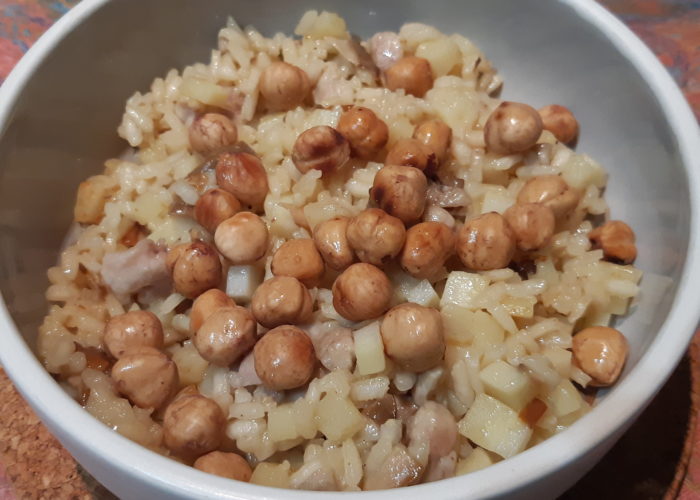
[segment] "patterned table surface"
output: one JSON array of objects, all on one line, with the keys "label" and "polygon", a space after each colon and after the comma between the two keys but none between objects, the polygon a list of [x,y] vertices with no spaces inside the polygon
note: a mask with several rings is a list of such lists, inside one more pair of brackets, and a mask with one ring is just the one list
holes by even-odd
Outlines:
[{"label": "patterned table surface", "polygon": [[[700,333],[692,343],[689,352],[670,380],[645,413],[598,466],[564,496],[568,499],[598,498],[680,498],[684,500],[700,498],[700,428],[695,426],[695,396],[700,390]],[[0,500],[13,500],[17,498],[111,498],[110,494],[86,474],[60,446],[16,393],[0,368]],[[700,0],[603,0],[603,4],[615,13],[649,45],[683,89],[696,114],[700,119]],[[35,40],[58,18],[76,4],[78,0],[0,0],[0,83]]]}]

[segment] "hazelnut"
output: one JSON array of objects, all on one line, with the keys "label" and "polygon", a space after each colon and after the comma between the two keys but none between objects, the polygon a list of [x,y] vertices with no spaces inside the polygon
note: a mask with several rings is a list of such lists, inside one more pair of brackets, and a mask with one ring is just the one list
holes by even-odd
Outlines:
[{"label": "hazelnut", "polygon": [[600,387],[612,385],[618,378],[625,364],[629,348],[628,343],[623,334],[614,328],[598,326],[584,329],[574,335],[572,348],[574,362],[587,374],[592,378],[590,385]]},{"label": "hazelnut", "polygon": [[406,93],[419,97],[423,97],[426,92],[432,88],[433,84],[433,76],[430,64],[426,59],[414,56],[407,56],[400,59],[389,68],[385,73],[386,87],[391,90],[404,89]]},{"label": "hazelnut", "polygon": [[408,167],[414,167],[429,174],[434,173],[437,167],[437,156],[430,148],[418,140],[410,138],[399,139],[389,151],[385,160],[385,165],[398,165]]},{"label": "hazelnut", "polygon": [[219,309],[236,306],[235,301],[229,297],[222,291],[218,289],[210,289],[197,297],[193,302],[190,314],[190,328],[193,332],[197,331],[208,317]]},{"label": "hazelnut", "polygon": [[276,276],[290,276],[296,278],[307,287],[312,288],[318,285],[325,270],[324,262],[315,245],[312,239],[304,238],[287,240],[280,246],[273,256],[271,264],[271,271]]},{"label": "hazelnut", "polygon": [[388,140],[388,126],[371,110],[364,107],[354,106],[342,114],[339,120],[337,130],[346,138],[350,145],[352,155],[361,159],[369,160],[375,157],[378,153],[386,144]]},{"label": "hazelnut", "polygon": [[517,203],[521,204],[534,203],[538,203],[549,207],[553,212],[557,219],[561,219],[565,217],[575,209],[580,200],[580,193],[568,185],[563,178],[557,175],[544,175],[530,178],[517,195]]},{"label": "hazelnut", "polygon": [[195,120],[189,128],[189,139],[192,149],[197,152],[204,154],[208,154],[229,145],[236,143],[238,136],[236,127],[227,116],[216,113],[206,113]]},{"label": "hazelnut", "polygon": [[423,172],[416,168],[403,166],[387,165],[379,170],[375,176],[370,195],[376,205],[390,215],[396,217],[406,224],[417,222],[421,217],[425,208],[427,189],[427,180]]},{"label": "hazelnut", "polygon": [[166,409],[163,421],[163,438],[165,446],[172,452],[184,458],[194,458],[217,449],[223,441],[226,421],[226,417],[217,403],[210,399],[200,395],[187,395],[175,399]]},{"label": "hazelnut", "polygon": [[625,223],[621,221],[609,221],[601,226],[591,231],[588,236],[595,248],[599,248],[603,250],[604,255],[607,260],[624,264],[629,264],[633,263],[637,255],[637,249],[635,243],[635,235],[632,229]]},{"label": "hazelnut", "polygon": [[254,349],[254,360],[256,372],[266,387],[276,391],[292,389],[302,386],[310,380],[316,367],[316,357],[312,341],[304,331],[296,327],[288,325],[283,325],[269,331],[259,340]]},{"label": "hazelnut", "polygon": [[161,322],[155,314],[149,311],[136,310],[112,317],[106,324],[103,335],[103,341],[109,354],[118,360],[129,350],[145,347],[163,348],[164,334]]},{"label": "hazelnut", "polygon": [[438,163],[442,163],[446,158],[450,147],[452,136],[452,130],[446,123],[438,119],[432,119],[424,122],[417,126],[414,131],[413,138],[417,140],[424,145],[435,154]]},{"label": "hazelnut", "polygon": [[302,174],[314,169],[319,170],[325,173],[333,171],[340,167],[350,158],[350,147],[346,139],[337,131],[333,128],[328,126],[316,126],[305,131],[299,135],[293,147],[292,159],[296,167]]},{"label": "hazelnut", "polygon": [[284,62],[278,61],[271,64],[267,67],[263,71],[260,77],[259,88],[260,92],[268,107],[273,110],[284,111],[292,109],[303,104],[309,94],[311,88],[311,84],[305,71],[298,67]]},{"label": "hazelnut", "polygon": [[399,253],[405,242],[406,231],[403,223],[399,219],[388,214],[380,209],[370,208],[365,210],[350,220],[346,233],[348,241],[361,261],[376,265],[385,264]]},{"label": "hazelnut", "polygon": [[355,256],[347,238],[346,234],[349,221],[348,217],[337,217],[319,223],[314,229],[313,239],[320,254],[328,267],[340,271],[346,268],[355,261]]},{"label": "hazelnut", "polygon": [[194,298],[209,289],[218,287],[222,278],[222,268],[218,253],[213,247],[202,241],[196,241],[191,243],[179,245],[170,250],[166,258],[166,264],[171,273],[175,290],[188,298]]},{"label": "hazelnut", "polygon": [[277,276],[263,282],[256,290],[252,298],[251,310],[256,320],[266,328],[273,328],[285,324],[300,324],[309,321],[311,317],[313,302],[309,292],[306,288],[298,279],[287,276]]},{"label": "hazelnut", "polygon": [[218,186],[232,194],[244,205],[255,211],[261,210],[268,192],[268,183],[267,174],[263,165],[259,158],[252,154],[244,152],[236,152],[234,153],[222,153],[217,156],[215,165],[216,179]]},{"label": "hazelnut", "polygon": [[542,121],[537,110],[526,104],[505,101],[498,106],[489,117],[484,127],[484,139],[488,150],[495,153],[508,155],[525,151],[534,146],[542,133],[543,127]]},{"label": "hazelnut", "polygon": [[205,191],[195,204],[194,213],[195,218],[199,224],[213,234],[220,223],[238,213],[241,209],[241,205],[234,195],[220,188],[216,188]]},{"label": "hazelnut", "polygon": [[229,366],[244,356],[255,343],[257,329],[255,319],[247,309],[239,306],[234,306],[217,310],[207,318],[194,335],[193,342],[201,357],[213,364],[221,366]]},{"label": "hazelnut", "polygon": [[439,311],[413,303],[403,303],[389,310],[381,321],[380,332],[384,343],[386,354],[403,369],[412,372],[423,372],[439,364],[443,357],[445,350],[445,345],[442,321]]},{"label": "hazelnut", "polygon": [[547,206],[535,203],[528,203],[524,204],[516,204],[510,207],[505,211],[504,216],[514,233],[518,249],[526,252],[540,249],[546,246],[552,238],[555,228],[555,217],[553,211]]},{"label": "hazelnut", "polygon": [[392,286],[386,274],[373,265],[364,263],[357,263],[348,267],[335,281],[332,287],[333,299],[333,304],[336,311],[345,318],[352,321],[362,321],[379,317],[388,309],[393,293]]},{"label": "hazelnut", "polygon": [[440,222],[423,222],[416,225],[407,230],[405,243],[400,255],[400,266],[412,276],[419,279],[429,279],[436,276],[444,266],[445,262],[454,252],[455,242],[455,237],[452,229]]},{"label": "hazelnut", "polygon": [[508,266],[515,252],[516,246],[515,237],[512,230],[503,216],[495,212],[491,212],[482,215],[465,223],[460,230],[457,239],[457,254],[464,265],[468,268],[474,270],[490,270],[504,268]]},{"label": "hazelnut", "polygon": [[552,104],[541,108],[538,111],[542,120],[544,129],[550,131],[556,138],[559,141],[566,144],[570,143],[578,136],[579,128],[579,124],[571,111],[564,106]]},{"label": "hazelnut", "polygon": [[263,257],[267,251],[269,240],[269,233],[265,222],[258,216],[250,212],[240,212],[218,224],[215,232],[214,241],[219,251],[234,265],[242,265],[251,264]]},{"label": "hazelnut", "polygon": [[248,482],[252,475],[252,470],[246,459],[235,453],[217,451],[213,451],[198,458],[193,465],[198,470],[223,477],[239,481]]},{"label": "hazelnut", "polygon": [[178,390],[179,384],[178,370],[174,362],[164,353],[152,347],[143,347],[130,351],[121,357],[114,365],[111,372],[111,376],[119,393],[126,396],[132,403],[139,407],[144,408],[158,409],[170,400]]}]

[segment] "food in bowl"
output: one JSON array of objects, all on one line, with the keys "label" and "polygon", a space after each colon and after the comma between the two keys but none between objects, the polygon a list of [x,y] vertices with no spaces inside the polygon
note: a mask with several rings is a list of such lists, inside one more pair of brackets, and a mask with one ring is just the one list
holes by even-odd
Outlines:
[{"label": "food in bowl", "polygon": [[95,417],[138,443],[209,473],[265,485],[315,490],[349,490],[394,488],[468,473],[510,457],[568,427],[590,409],[592,388],[614,384],[624,366],[628,345],[622,333],[608,326],[613,315],[625,314],[642,274],[631,265],[637,255],[633,230],[622,221],[600,223],[608,208],[602,196],[607,178],[601,165],[567,146],[578,136],[578,123],[570,110],[555,104],[540,109],[496,98],[502,82],[483,54],[466,38],[413,22],[359,43],[336,14],[311,11],[303,16],[293,38],[279,34],[269,38],[231,22],[221,31],[209,65],[197,64],[156,80],[148,93],[131,96],[118,131],[131,147],[78,187],[74,221],[58,266],[50,268],[47,299],[53,303],[40,329],[38,350],[47,369]]}]

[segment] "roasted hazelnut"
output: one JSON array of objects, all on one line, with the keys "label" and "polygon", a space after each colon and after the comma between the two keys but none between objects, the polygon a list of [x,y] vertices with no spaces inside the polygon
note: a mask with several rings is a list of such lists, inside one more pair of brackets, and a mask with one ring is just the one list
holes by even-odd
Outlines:
[{"label": "roasted hazelnut", "polygon": [[379,170],[375,176],[370,194],[373,201],[383,210],[390,215],[396,217],[406,224],[410,224],[419,221],[426,205],[427,179],[424,173],[417,168],[404,166],[388,165]]},{"label": "roasted hazelnut", "polygon": [[350,147],[347,140],[337,131],[333,128],[328,126],[316,126],[305,131],[299,135],[293,147],[292,159],[299,172],[305,173],[313,169],[319,170],[325,173],[333,171],[340,167],[350,158]]},{"label": "roasted hazelnut", "polygon": [[390,309],[383,318],[380,327],[380,331],[384,344],[386,354],[395,362],[405,370],[413,372],[423,372],[439,364],[443,357],[445,350],[445,345],[442,321],[439,311],[413,303],[404,303]]},{"label": "roasted hazelnut", "polygon": [[436,155],[437,163],[442,163],[446,158],[450,147],[452,136],[452,130],[446,123],[438,119],[432,119],[424,122],[417,126],[414,131],[413,138],[420,142]]},{"label": "roasted hazelnut", "polygon": [[279,61],[272,63],[267,67],[263,71],[260,77],[259,90],[267,105],[271,110],[284,111],[289,110],[303,104],[309,94],[311,88],[311,84],[305,71],[298,67],[284,62]]},{"label": "roasted hazelnut", "polygon": [[371,110],[364,107],[354,106],[342,114],[339,120],[337,130],[346,138],[350,145],[352,155],[361,159],[368,160],[373,159],[386,144],[388,140],[388,126]]},{"label": "roasted hazelnut", "polygon": [[526,104],[505,101],[498,106],[489,117],[484,127],[484,138],[487,150],[499,154],[512,154],[526,151],[535,145],[541,134],[543,129],[542,121],[537,110]]},{"label": "roasted hazelnut", "polygon": [[391,90],[404,89],[406,93],[419,97],[423,97],[426,92],[432,88],[433,84],[433,76],[430,64],[426,59],[414,56],[407,56],[400,59],[389,68],[385,73],[385,77],[386,87]]},{"label": "roasted hazelnut", "polygon": [[267,174],[263,165],[259,158],[252,154],[244,152],[231,153],[225,152],[217,156],[215,168],[217,185],[232,194],[244,205],[255,211],[261,210],[268,192],[268,183]]},{"label": "roasted hazelnut", "polygon": [[385,273],[373,265],[364,263],[357,263],[348,267],[335,281],[332,288],[333,298],[333,304],[336,311],[345,318],[352,321],[362,321],[379,317],[388,309],[393,292],[391,283]]},{"label": "roasted hazelnut", "polygon": [[346,217],[337,217],[319,223],[314,229],[313,239],[320,254],[328,267],[340,271],[346,268],[355,261],[355,256],[346,235],[349,219]]},{"label": "roasted hazelnut", "polygon": [[239,306],[234,306],[217,310],[207,318],[196,332],[193,338],[194,345],[203,359],[220,366],[229,366],[244,356],[255,343],[257,329],[255,319],[247,309]]},{"label": "roasted hazelnut", "polygon": [[199,329],[206,319],[219,309],[236,306],[235,301],[229,297],[222,291],[218,289],[210,289],[197,297],[193,302],[190,314],[190,328],[194,333]]},{"label": "roasted hazelnut", "polygon": [[213,451],[198,458],[193,465],[195,468],[204,472],[239,481],[248,482],[252,475],[252,470],[246,459],[235,453],[217,451]]},{"label": "roasted hazelnut", "polygon": [[453,231],[447,226],[439,222],[424,222],[415,225],[407,230],[405,243],[400,255],[400,265],[410,275],[419,279],[429,279],[435,276],[443,267],[446,260],[454,253],[455,239]]},{"label": "roasted hazelnut", "polygon": [[408,167],[414,167],[429,174],[434,173],[437,167],[437,156],[430,148],[418,140],[411,138],[405,138],[397,141],[389,151],[385,160],[385,165],[398,165]]},{"label": "roasted hazelnut", "polygon": [[538,203],[549,207],[553,212],[556,218],[560,219],[565,217],[575,209],[580,200],[580,193],[568,185],[563,178],[557,175],[545,175],[530,178],[517,195],[517,203],[521,204],[534,203]]},{"label": "roasted hazelnut", "polygon": [[222,278],[222,268],[218,252],[210,245],[202,241],[196,241],[191,243],[179,245],[170,250],[166,259],[166,263],[171,273],[175,290],[188,298],[194,298],[209,289],[218,287]]},{"label": "roasted hazelnut", "polygon": [[635,242],[635,235],[632,229],[625,223],[621,221],[609,221],[600,226],[592,230],[588,236],[595,248],[603,249],[604,257],[608,260],[624,264],[629,264],[633,263],[637,255],[637,250]]},{"label": "roasted hazelnut", "polygon": [[385,264],[399,253],[405,241],[406,231],[403,223],[399,219],[388,214],[381,209],[371,208],[365,210],[356,216],[350,219],[346,233],[348,241],[360,260],[377,266]]},{"label": "roasted hazelnut", "polygon": [[512,230],[503,216],[495,212],[490,212],[468,221],[460,229],[457,240],[457,254],[464,265],[471,270],[493,270],[507,267],[513,257],[516,247],[515,237]]},{"label": "roasted hazelnut", "polygon": [[325,270],[324,262],[315,245],[312,239],[304,238],[288,240],[280,246],[273,256],[271,264],[271,271],[276,276],[290,276],[296,278],[307,287],[312,288],[318,285]]},{"label": "roasted hazelnut", "polygon": [[234,195],[220,188],[216,188],[205,191],[195,204],[194,213],[195,218],[199,224],[213,234],[220,223],[238,213],[241,209],[241,205]]},{"label": "roasted hazelnut", "polygon": [[217,449],[223,441],[226,421],[226,417],[218,404],[211,399],[200,395],[187,395],[175,399],[166,409],[163,421],[163,437],[165,446],[172,452],[179,456],[186,458],[194,458]]},{"label": "roasted hazelnut", "polygon": [[558,141],[567,144],[571,142],[578,136],[579,128],[579,124],[571,111],[563,106],[555,104],[541,107],[538,111],[542,120],[544,129],[549,131],[555,136]]},{"label": "roasted hazelnut", "polygon": [[283,325],[269,331],[259,340],[254,349],[255,370],[265,386],[276,391],[292,389],[302,386],[310,380],[316,367],[316,357],[312,341],[304,331],[291,325]]},{"label": "roasted hazelnut", "polygon": [[623,334],[614,328],[598,326],[586,328],[574,335],[572,348],[574,362],[587,374],[592,378],[590,385],[600,387],[612,385],[618,378],[625,364],[629,348],[628,343]]},{"label": "roasted hazelnut", "polygon": [[162,348],[164,341],[164,334],[161,322],[155,314],[149,311],[136,310],[112,317],[106,324],[103,335],[103,342],[109,354],[118,360],[129,350],[145,347]]},{"label": "roasted hazelnut", "polygon": [[195,120],[189,128],[189,138],[190,144],[193,150],[206,155],[226,146],[236,143],[238,136],[236,127],[227,116],[216,113],[206,113]]},{"label": "roasted hazelnut", "polygon": [[265,281],[256,289],[251,302],[251,310],[256,320],[266,328],[272,328],[286,324],[301,324],[307,322],[311,317],[313,302],[308,290],[298,279],[287,276],[276,276]]},{"label": "roasted hazelnut", "polygon": [[157,349],[150,347],[143,347],[127,352],[112,367],[111,376],[119,393],[126,396],[132,403],[139,407],[157,409],[169,401],[176,394],[179,384],[179,380],[177,366],[167,355]]},{"label": "roasted hazelnut", "polygon": [[525,251],[531,251],[540,249],[546,246],[552,238],[555,228],[555,217],[553,211],[545,205],[534,203],[528,203],[524,204],[516,204],[508,208],[503,215],[513,231],[518,249]]},{"label": "roasted hazelnut", "polygon": [[219,251],[234,265],[240,265],[251,264],[263,257],[267,251],[269,240],[269,233],[265,222],[258,216],[250,212],[239,212],[219,224],[215,232],[214,241]]}]

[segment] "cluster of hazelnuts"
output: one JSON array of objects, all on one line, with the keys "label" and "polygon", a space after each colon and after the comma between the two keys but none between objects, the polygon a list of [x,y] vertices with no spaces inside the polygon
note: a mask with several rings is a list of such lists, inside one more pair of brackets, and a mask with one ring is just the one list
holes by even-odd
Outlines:
[{"label": "cluster of hazelnuts", "polygon": [[[268,253],[270,238],[267,226],[259,215],[268,192],[267,173],[256,154],[221,150],[237,142],[237,128],[222,114],[208,113],[198,118],[190,128],[190,147],[204,155],[216,154],[215,168],[217,187],[202,193],[193,211],[198,224],[213,234],[213,245],[200,240],[171,248],[166,259],[176,291],[193,300],[190,319],[194,345],[205,361],[227,367],[241,360],[252,348],[255,371],[266,387],[280,391],[304,386],[318,369],[312,340],[299,326],[311,321],[313,304],[309,289],[319,285],[328,267],[339,273],[332,286],[334,308],[346,319],[358,322],[383,316],[380,329],[387,355],[404,370],[422,372],[440,363],[445,347],[439,311],[409,302],[389,309],[393,288],[382,267],[394,259],[410,275],[423,280],[436,277],[455,253],[465,268],[478,271],[508,267],[516,251],[533,252],[549,244],[557,223],[576,209],[581,195],[559,176],[550,175],[531,178],[518,193],[517,203],[502,214],[487,213],[468,221],[455,233],[452,227],[436,221],[420,222],[426,208],[427,185],[449,153],[452,131],[442,120],[432,119],[417,125],[412,138],[399,139],[385,155],[385,166],[377,173],[369,195],[374,206],[352,217],[336,217],[316,225],[312,238],[288,240],[271,257],[272,276],[256,289],[249,308],[242,307],[220,290],[222,271],[221,255],[233,265],[255,264]],[[175,395],[180,385],[176,366],[164,352],[162,323],[151,312],[133,311],[110,319],[103,336],[106,350],[116,360],[111,371],[117,390],[138,407],[164,409],[164,444],[176,455],[194,460],[197,468],[241,480],[250,479],[250,467],[240,455],[217,451],[224,438],[225,417],[217,403],[188,388]],[[337,127],[316,126],[298,135],[291,158],[302,174],[314,168],[327,174],[341,167],[350,157],[378,161],[388,141],[388,127],[373,111],[355,106],[341,114]],[[524,104],[505,102],[495,109],[483,129],[487,149],[502,155],[523,152],[534,146],[545,128],[564,143],[575,139],[579,126],[570,111],[560,106],[548,106],[538,111]],[[261,76],[260,91],[269,109],[290,109],[303,103],[310,91],[309,79],[302,69],[282,62],[273,63]],[[396,63],[385,76],[387,87],[422,96],[432,85],[429,63],[409,56]],[[610,258],[630,263],[636,255],[632,230],[617,220],[594,230],[590,238]],[[258,324],[270,330],[258,339]],[[609,342],[609,335],[598,333],[598,342]]]}]

